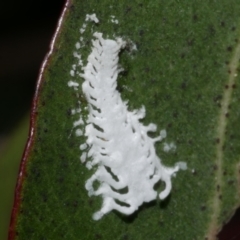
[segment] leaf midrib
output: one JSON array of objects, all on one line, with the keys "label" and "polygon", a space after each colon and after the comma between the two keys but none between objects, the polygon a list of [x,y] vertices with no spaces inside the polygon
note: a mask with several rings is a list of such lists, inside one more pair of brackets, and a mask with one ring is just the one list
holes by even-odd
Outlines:
[{"label": "leaf midrib", "polygon": [[[216,158],[215,162],[217,170],[216,173],[216,189],[218,186],[222,186],[223,169],[222,167],[224,159],[224,150],[223,152],[225,141],[225,136],[228,119],[229,113],[229,108],[232,98],[232,94],[236,80],[237,76],[238,68],[238,64],[240,57],[240,43],[239,41],[233,53],[232,58],[229,64],[229,70],[228,68],[229,77],[223,89],[223,96],[220,109],[217,126],[217,131],[216,136],[218,143],[216,146]],[[219,188],[219,191],[215,191],[213,198],[213,205],[212,203],[213,212],[210,223],[209,228],[207,232],[207,239],[212,240],[216,239],[216,235],[219,229],[218,217],[220,212],[220,203],[219,194],[221,194],[221,188]]]}]

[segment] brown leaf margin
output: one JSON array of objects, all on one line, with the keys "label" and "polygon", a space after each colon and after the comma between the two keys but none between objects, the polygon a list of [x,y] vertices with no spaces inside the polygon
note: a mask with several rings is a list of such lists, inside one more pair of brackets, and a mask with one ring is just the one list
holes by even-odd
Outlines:
[{"label": "brown leaf margin", "polygon": [[36,85],[36,89],[34,95],[31,108],[30,120],[30,124],[27,142],[24,150],[20,165],[19,170],[17,181],[15,188],[14,198],[14,202],[11,214],[11,218],[9,226],[8,235],[8,240],[13,240],[16,238],[17,234],[16,228],[17,224],[17,218],[20,211],[21,202],[22,198],[22,194],[23,186],[26,175],[26,169],[29,156],[33,146],[36,132],[35,133],[36,123],[36,118],[38,114],[38,102],[42,84],[44,80],[43,76],[46,69],[49,65],[53,53],[56,48],[56,43],[58,39],[61,32],[61,27],[72,5],[72,0],[66,0],[61,14],[57,24],[55,32],[50,42],[49,51],[46,55],[44,59],[40,69],[39,74]]}]

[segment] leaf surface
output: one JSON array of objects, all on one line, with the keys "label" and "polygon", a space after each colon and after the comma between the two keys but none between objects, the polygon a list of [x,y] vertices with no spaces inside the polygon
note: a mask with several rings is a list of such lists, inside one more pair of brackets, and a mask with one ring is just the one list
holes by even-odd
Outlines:
[{"label": "leaf surface", "polygon": [[[100,2],[90,0],[86,1],[76,1],[66,3],[66,8],[55,36],[54,45],[48,56],[38,83],[32,115],[32,134],[22,164],[10,231],[10,239],[166,239],[214,239],[222,224],[227,221],[239,204],[240,114],[239,104],[240,100],[238,68],[240,56],[239,26],[240,6],[234,1],[224,0],[220,2],[198,1],[120,1],[104,0]],[[94,173],[78,161],[81,154],[79,147],[87,139],[74,135],[73,122],[79,119],[79,115],[71,115],[71,110],[77,108],[79,100],[82,107],[82,117],[87,119],[87,103],[80,89],[78,98],[73,90],[66,85],[71,78],[70,73],[72,65],[78,63],[73,56],[76,44],[82,36],[85,48],[81,52],[85,65],[87,57],[91,51],[92,34],[97,31],[112,39],[118,36],[136,43],[137,51],[124,50],[120,57],[120,64],[126,70],[118,77],[118,89],[123,99],[129,101],[129,109],[139,109],[143,104],[146,108],[146,116],[143,120],[143,124],[156,123],[159,130],[166,129],[168,134],[166,141],[175,143],[177,147],[176,151],[167,153],[163,151],[163,143],[156,143],[156,150],[165,165],[171,166],[178,161],[187,161],[188,170],[179,172],[173,180],[173,188],[170,196],[164,201],[157,200],[144,205],[135,213],[128,217],[113,211],[99,221],[94,221],[91,215],[101,207],[101,197],[89,197],[84,186],[86,180]],[[89,23],[85,32],[81,35],[79,30],[85,22],[86,15],[96,13],[100,24]],[[111,14],[120,22],[115,25],[111,20]],[[84,81],[81,77],[75,78],[80,84]]]}]

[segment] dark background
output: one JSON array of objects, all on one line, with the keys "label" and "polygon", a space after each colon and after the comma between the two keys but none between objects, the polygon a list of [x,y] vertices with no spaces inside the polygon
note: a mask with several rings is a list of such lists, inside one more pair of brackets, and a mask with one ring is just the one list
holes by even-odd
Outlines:
[{"label": "dark background", "polygon": [[18,1],[1,1],[0,12],[0,139],[3,139],[26,112],[29,111],[39,70],[44,57],[49,49],[49,45],[57,24],[57,22],[65,2],[64,0],[49,0],[34,1],[30,0]]},{"label": "dark background", "polygon": [[[39,70],[45,56],[49,49],[50,42],[56,28],[57,22],[65,2],[64,0],[50,0],[34,1],[30,0],[18,1],[5,1],[1,3],[0,12],[0,145],[22,117],[30,111],[31,103]],[[240,210],[238,213],[219,235],[221,240],[240,240]]]}]

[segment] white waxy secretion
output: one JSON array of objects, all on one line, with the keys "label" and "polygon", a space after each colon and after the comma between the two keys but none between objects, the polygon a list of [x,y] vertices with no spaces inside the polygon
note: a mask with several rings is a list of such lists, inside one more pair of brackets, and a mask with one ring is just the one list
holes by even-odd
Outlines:
[{"label": "white waxy secretion", "polygon": [[[167,167],[162,164],[160,159],[156,154],[154,144],[166,137],[166,131],[162,130],[159,137],[155,138],[148,137],[148,132],[156,132],[157,126],[152,123],[145,127],[139,120],[145,118],[145,107],[132,111],[128,110],[127,103],[122,100],[120,94],[117,90],[117,78],[120,70],[118,65],[119,57],[119,52],[125,47],[125,43],[120,37],[114,40],[108,39],[104,39],[101,33],[94,33],[94,37],[92,50],[88,58],[88,63],[82,68],[83,72],[81,76],[84,80],[82,88],[88,102],[89,113],[85,130],[85,135],[87,138],[88,149],[86,145],[80,145],[81,150],[87,148],[80,158],[81,162],[85,162],[88,169],[95,167],[96,171],[86,182],[85,186],[90,196],[94,195],[103,197],[103,203],[101,209],[93,215],[93,219],[98,220],[111,211],[116,210],[127,215],[131,214],[135,211],[145,202],[155,200],[158,194],[154,189],[154,185],[160,180],[165,182],[165,188],[159,195],[159,199],[164,199],[169,195],[172,186],[171,181],[171,177],[180,169],[186,169],[186,163],[176,163],[174,167]],[[95,190],[93,186],[95,181],[99,182],[99,187]],[[73,124],[76,125],[82,124],[81,119]],[[87,16],[86,20],[91,17]]]},{"label": "white waxy secretion", "polygon": [[[79,85],[79,83],[73,81],[69,81],[68,84],[69,87],[78,87]],[[70,74],[71,74],[71,73],[70,72]]]},{"label": "white waxy secretion", "polygon": [[99,21],[99,20],[96,15],[95,13],[91,14],[87,14],[85,20],[86,21],[92,21],[96,23],[100,22]]}]

